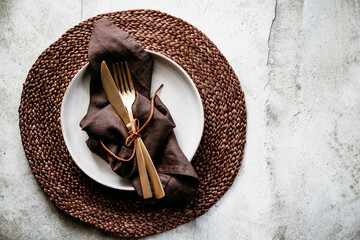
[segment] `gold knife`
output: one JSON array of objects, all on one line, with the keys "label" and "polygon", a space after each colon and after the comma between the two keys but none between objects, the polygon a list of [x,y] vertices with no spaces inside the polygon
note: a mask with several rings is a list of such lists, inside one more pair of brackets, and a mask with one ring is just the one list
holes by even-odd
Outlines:
[{"label": "gold knife", "polygon": [[[118,93],[117,88],[109,70],[104,60],[101,65],[101,79],[104,90],[107,97],[110,103],[118,114],[129,130],[133,130],[134,126],[132,122],[130,121],[128,113],[124,105],[119,92]],[[144,199],[152,197],[152,191],[150,185],[148,176],[142,151],[139,144],[139,141],[136,141],[136,153],[139,175],[143,196]]]}]

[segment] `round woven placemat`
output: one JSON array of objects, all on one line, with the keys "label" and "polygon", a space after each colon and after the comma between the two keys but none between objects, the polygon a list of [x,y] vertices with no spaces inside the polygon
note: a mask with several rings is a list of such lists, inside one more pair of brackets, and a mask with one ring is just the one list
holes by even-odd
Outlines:
[{"label": "round woven placemat", "polygon": [[[235,73],[225,58],[211,41],[195,27],[178,18],[153,10],[130,10],[99,15],[83,22],[67,31],[64,35],[41,54],[30,70],[23,88],[19,110],[21,136],[25,152],[33,173],[43,189],[59,209],[82,221],[119,236],[128,237],[139,237],[159,233],[176,227],[192,220],[205,213],[222,197],[232,184],[241,165],[245,143],[246,121],[246,112],[244,96]],[[60,121],[60,108],[64,93],[72,78],[87,62],[87,51],[94,21],[103,17],[108,18],[117,26],[126,31],[146,49],[152,50],[168,56],[176,62],[190,75],[197,87],[203,102],[205,121],[203,137],[192,163],[200,179],[200,185],[197,195],[185,209],[157,208],[147,206],[136,198],[132,192],[124,192],[105,187],[88,178],[75,164],[67,149],[62,135]]]}]

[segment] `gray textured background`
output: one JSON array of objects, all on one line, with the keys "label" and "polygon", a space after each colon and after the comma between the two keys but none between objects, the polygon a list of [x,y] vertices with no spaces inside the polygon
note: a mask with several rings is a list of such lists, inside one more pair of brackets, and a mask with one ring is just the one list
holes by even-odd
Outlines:
[{"label": "gray textured background", "polygon": [[223,198],[205,215],[176,229],[148,238],[157,239],[360,239],[360,167],[359,163],[360,143],[360,2],[356,0],[335,0],[279,1],[241,0],[204,1],[184,0],[172,1],[160,0],[104,1],[76,0],[46,1],[24,0],[11,1],[0,0],[0,136],[0,239],[110,239],[115,238],[71,218],[59,211],[42,191],[31,172],[23,151],[18,126],[18,107],[23,83],[31,66],[43,50],[56,40],[67,30],[81,21],[100,13],[140,8],[149,8],[163,11],[183,19],[199,28],[214,42],[227,58],[238,76],[245,93],[248,113],[247,143],[243,165],[233,186]]}]

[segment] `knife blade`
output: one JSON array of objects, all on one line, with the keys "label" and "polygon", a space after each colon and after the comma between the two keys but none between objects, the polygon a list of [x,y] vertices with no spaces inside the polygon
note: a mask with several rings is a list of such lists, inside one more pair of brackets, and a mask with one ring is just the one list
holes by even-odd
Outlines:
[{"label": "knife blade", "polygon": [[103,61],[101,65],[101,79],[103,87],[109,101],[122,120],[127,126],[130,122],[129,116],[125,106],[124,105],[120,95],[119,91],[118,91],[112,76],[108,67],[105,61]]}]

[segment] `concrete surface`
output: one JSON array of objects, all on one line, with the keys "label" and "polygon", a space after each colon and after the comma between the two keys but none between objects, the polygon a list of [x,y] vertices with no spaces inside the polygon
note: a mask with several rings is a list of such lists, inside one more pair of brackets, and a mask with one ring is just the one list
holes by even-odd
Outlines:
[{"label": "concrete surface", "polygon": [[48,1],[20,0],[16,1],[0,0],[0,129],[0,239],[117,239],[87,225],[74,220],[57,209],[39,187],[24,156],[18,126],[18,109],[22,87],[29,69],[41,52],[60,37],[66,30],[84,20],[100,13],[130,9],[145,8],[157,9],[181,18],[198,27],[219,47],[237,73],[246,96],[248,115],[247,144],[242,168],[232,188],[208,213],[192,222],[147,239],[360,239],[360,169],[359,164],[360,142],[360,3],[356,0],[267,1],[253,0],[200,1],[186,0],[171,1],[162,0],[104,1],[76,0]]}]

